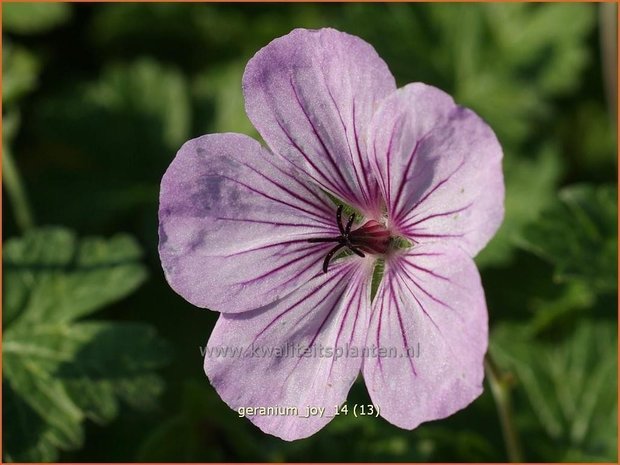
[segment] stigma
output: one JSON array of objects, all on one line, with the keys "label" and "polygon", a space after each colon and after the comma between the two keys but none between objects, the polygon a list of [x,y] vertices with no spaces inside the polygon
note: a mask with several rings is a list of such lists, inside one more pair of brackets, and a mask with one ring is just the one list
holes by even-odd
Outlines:
[{"label": "stigma", "polygon": [[313,243],[332,242],[337,244],[327,253],[323,262],[323,272],[327,273],[328,267],[331,260],[338,251],[345,248],[357,255],[364,258],[366,254],[374,254],[376,255],[385,254],[388,250],[391,240],[390,232],[382,224],[375,220],[369,220],[356,229],[352,230],[356,215],[352,212],[344,226],[342,220],[343,206],[339,205],[336,214],[336,221],[340,234],[339,236],[325,237],[309,239],[308,242]]}]

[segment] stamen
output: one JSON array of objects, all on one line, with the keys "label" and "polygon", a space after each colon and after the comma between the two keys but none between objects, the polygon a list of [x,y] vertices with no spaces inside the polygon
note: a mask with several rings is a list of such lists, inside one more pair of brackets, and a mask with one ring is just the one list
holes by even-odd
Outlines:
[{"label": "stamen", "polygon": [[323,263],[323,273],[327,273],[328,266],[330,261],[336,252],[340,249],[346,245],[344,244],[339,244],[330,250],[326,256]]},{"label": "stamen", "polygon": [[341,236],[323,237],[308,239],[308,243],[325,243],[334,242],[338,244],[328,252],[323,262],[323,272],[327,273],[329,263],[337,252],[344,247],[348,249],[353,253],[361,257],[365,257],[365,253],[382,254],[386,252],[390,243],[390,233],[383,225],[374,220],[370,220],[356,230],[351,230],[356,217],[355,212],[350,215],[345,226],[343,226],[342,221],[343,206],[339,205],[336,212],[336,222]]},{"label": "stamen", "polygon": [[353,212],[349,218],[349,219],[345,228],[344,234],[349,234],[351,230],[351,228],[355,218],[355,214]]},{"label": "stamen", "polygon": [[356,254],[361,257],[365,257],[365,254],[361,251],[355,247],[354,246],[350,246],[349,249]]},{"label": "stamen", "polygon": [[314,238],[310,239],[306,242],[313,243],[334,242],[338,242],[341,238],[341,235],[337,237],[332,237]]},{"label": "stamen", "polygon": [[337,219],[337,224],[341,235],[345,235],[345,230],[343,227],[342,223],[342,219],[343,205],[339,205],[337,209],[336,217]]}]

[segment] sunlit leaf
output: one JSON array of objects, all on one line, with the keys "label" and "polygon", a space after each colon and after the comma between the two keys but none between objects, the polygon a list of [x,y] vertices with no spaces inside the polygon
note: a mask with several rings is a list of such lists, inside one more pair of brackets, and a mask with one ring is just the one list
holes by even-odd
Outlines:
[{"label": "sunlit leaf", "polygon": [[539,221],[533,224],[526,230],[523,240],[523,246],[549,260],[555,265],[557,279],[561,281],[576,279],[581,280],[599,290],[606,291],[617,289],[617,270],[616,266],[617,248],[617,188],[613,186],[602,186],[578,185],[565,188],[560,192],[558,200],[548,209],[544,211]]},{"label": "sunlit leaf", "polygon": [[4,31],[22,34],[34,34],[46,32],[51,29],[65,22],[70,18],[71,10],[71,6],[67,3],[56,2],[42,3],[18,2],[3,2],[2,21]]},{"label": "sunlit leaf", "polygon": [[146,271],[140,260],[142,253],[140,248],[132,237],[120,234],[110,239],[88,238],[79,241],[75,234],[65,229],[51,228],[37,231],[17,240],[10,240],[4,245],[3,260],[5,279],[12,291],[4,294],[5,303],[4,307],[5,321],[11,322],[19,313],[19,319],[14,325],[25,325],[44,321],[48,323],[63,323],[82,317],[99,309],[103,306],[124,297],[136,289],[146,279]]},{"label": "sunlit leaf", "polygon": [[119,399],[136,408],[151,407],[164,386],[154,371],[166,362],[167,350],[151,328],[142,324],[75,321],[127,295],[144,281],[147,273],[140,262],[141,250],[132,238],[120,235],[108,240],[93,238],[78,240],[72,232],[59,228],[45,228],[30,232],[21,238],[8,240],[4,245],[3,266],[4,284],[12,291],[3,293],[3,383],[7,388],[4,399],[6,410],[12,414],[4,417],[5,440],[4,449],[8,461],[56,461],[58,449],[75,449],[83,442],[83,419],[89,418],[100,423],[108,422],[117,415]]},{"label": "sunlit leaf", "polygon": [[3,61],[2,74],[2,98],[3,104],[10,104],[14,102],[36,88],[40,69],[40,64],[38,59],[28,50],[20,46],[9,43],[4,43],[2,49],[2,57]]},{"label": "sunlit leaf", "polygon": [[[526,441],[529,454],[526,459],[537,461],[604,461],[615,462],[617,450],[617,338],[615,325],[608,323],[593,323],[582,319],[574,330],[561,340],[532,340],[530,330],[524,325],[504,324],[496,328],[492,335],[491,352],[504,369],[512,370],[516,377],[517,391],[525,395],[518,398],[515,407],[522,431],[529,431]],[[539,433],[534,426],[525,428],[528,417],[532,413],[538,421]]]}]

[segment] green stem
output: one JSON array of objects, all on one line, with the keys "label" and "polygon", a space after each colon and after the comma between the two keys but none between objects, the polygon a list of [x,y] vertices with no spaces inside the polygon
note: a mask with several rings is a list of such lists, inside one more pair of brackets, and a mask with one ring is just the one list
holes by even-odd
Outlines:
[{"label": "green stem", "polygon": [[511,462],[523,462],[523,457],[519,437],[515,427],[511,401],[511,387],[510,376],[504,373],[501,373],[490,354],[487,354],[485,362],[485,369],[497,409],[508,457]]},{"label": "green stem", "polygon": [[23,185],[20,174],[15,164],[12,156],[8,147],[4,146],[2,153],[2,180],[5,187],[15,215],[16,222],[19,228],[24,232],[34,226],[34,222],[33,217]]}]

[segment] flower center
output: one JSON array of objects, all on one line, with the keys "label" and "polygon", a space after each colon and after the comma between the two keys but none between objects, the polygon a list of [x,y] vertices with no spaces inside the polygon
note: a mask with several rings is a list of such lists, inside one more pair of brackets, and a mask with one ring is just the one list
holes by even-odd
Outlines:
[{"label": "flower center", "polygon": [[326,273],[331,260],[340,249],[346,248],[361,257],[365,257],[365,253],[376,254],[383,254],[387,252],[391,239],[390,232],[380,223],[375,220],[370,220],[355,230],[351,230],[355,217],[355,213],[351,214],[345,226],[342,221],[343,206],[339,205],[337,210],[336,217],[336,221],[340,232],[340,236],[315,238],[307,240],[311,243],[330,242],[338,243],[327,254],[323,263],[323,271]]}]

